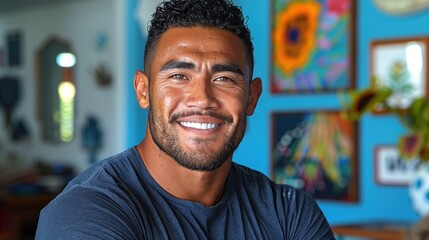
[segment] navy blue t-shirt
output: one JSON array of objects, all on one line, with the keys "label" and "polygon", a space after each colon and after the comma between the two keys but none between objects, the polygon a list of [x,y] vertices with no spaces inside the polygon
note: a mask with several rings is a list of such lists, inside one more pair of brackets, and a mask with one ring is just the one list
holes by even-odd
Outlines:
[{"label": "navy blue t-shirt", "polygon": [[199,203],[177,199],[161,188],[150,175],[136,149],[132,148],[105,160],[93,166],[71,181],[65,189],[47,206],[41,211],[36,238],[41,240],[58,239],[133,239],[137,240],[148,239],[294,239],[298,240],[311,239],[334,239],[333,234],[323,214],[311,196],[286,185],[275,184],[263,174],[237,164],[233,163],[226,182],[226,188],[221,200],[214,206],[207,207]]}]

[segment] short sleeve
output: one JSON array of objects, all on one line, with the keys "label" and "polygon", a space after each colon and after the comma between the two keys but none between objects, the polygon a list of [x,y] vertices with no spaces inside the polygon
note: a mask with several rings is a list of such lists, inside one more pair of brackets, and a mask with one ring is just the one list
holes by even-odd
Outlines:
[{"label": "short sleeve", "polygon": [[134,223],[130,217],[132,214],[127,213],[115,199],[102,192],[83,187],[75,187],[60,195],[41,211],[36,235],[36,239],[44,240],[57,239],[86,239],[90,240],[103,239],[127,239],[131,240],[139,238],[135,235],[137,231],[133,227]]},{"label": "short sleeve", "polygon": [[294,240],[308,239],[335,240],[334,235],[323,213],[313,198],[308,193],[289,187],[285,189],[284,188],[283,197],[288,199],[282,203],[286,204],[285,207],[285,217],[287,220],[285,223],[285,232],[287,236],[287,239]]}]

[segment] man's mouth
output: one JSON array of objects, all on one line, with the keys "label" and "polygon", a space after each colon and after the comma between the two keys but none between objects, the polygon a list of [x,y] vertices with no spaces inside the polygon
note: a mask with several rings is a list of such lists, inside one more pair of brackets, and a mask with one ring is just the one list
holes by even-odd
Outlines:
[{"label": "man's mouth", "polygon": [[179,124],[185,127],[190,128],[201,130],[209,130],[214,129],[220,126],[220,124],[213,123],[209,123],[191,122],[179,122]]}]

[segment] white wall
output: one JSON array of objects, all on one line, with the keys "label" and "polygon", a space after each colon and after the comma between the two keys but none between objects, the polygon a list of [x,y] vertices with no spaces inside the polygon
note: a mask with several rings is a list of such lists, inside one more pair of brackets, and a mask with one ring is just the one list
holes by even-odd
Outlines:
[{"label": "white wall", "polygon": [[[13,119],[24,118],[32,135],[28,141],[20,142],[14,142],[7,136],[4,121],[4,112],[0,109],[0,146],[0,154],[4,156],[13,153],[29,161],[33,161],[41,159],[51,163],[60,161],[71,164],[79,172],[89,166],[89,155],[82,147],[81,131],[88,116],[92,115],[98,118],[103,134],[103,144],[98,154],[98,159],[103,158],[122,151],[125,145],[124,121],[125,117],[124,102],[124,36],[123,23],[124,1],[110,0],[87,0],[83,1],[73,1],[0,14],[0,47],[5,48],[5,33],[12,30],[19,30],[22,34],[23,63],[20,67],[8,68],[4,66],[0,68],[0,76],[7,74],[21,77],[22,96],[13,115]],[[41,139],[40,125],[36,113],[36,82],[34,56],[37,49],[48,37],[53,35],[68,40],[77,57],[77,64],[75,68],[75,81],[77,90],[76,105],[75,139],[70,143],[50,144]],[[113,75],[113,81],[110,87],[100,87],[91,72],[99,63],[107,63]],[[95,43],[97,32],[104,32],[109,39],[106,48],[101,51],[97,50]]]}]

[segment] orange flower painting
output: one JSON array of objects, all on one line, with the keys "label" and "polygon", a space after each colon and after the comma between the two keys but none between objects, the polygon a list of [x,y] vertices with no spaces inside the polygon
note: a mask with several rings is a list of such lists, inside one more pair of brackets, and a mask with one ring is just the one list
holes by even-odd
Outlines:
[{"label": "orange flower painting", "polygon": [[273,23],[271,35],[272,39],[272,66],[271,89],[272,93],[287,92],[312,92],[346,90],[353,87],[354,81],[352,73],[353,51],[352,41],[353,37],[353,0],[273,0]]},{"label": "orange flower painting", "polygon": [[315,37],[320,9],[320,4],[316,2],[297,2],[291,4],[280,13],[277,21],[278,27],[274,30],[273,35],[275,62],[285,74],[292,74],[306,64],[310,57],[311,53],[316,45]]}]

